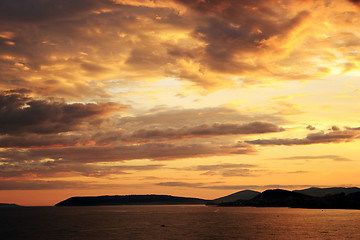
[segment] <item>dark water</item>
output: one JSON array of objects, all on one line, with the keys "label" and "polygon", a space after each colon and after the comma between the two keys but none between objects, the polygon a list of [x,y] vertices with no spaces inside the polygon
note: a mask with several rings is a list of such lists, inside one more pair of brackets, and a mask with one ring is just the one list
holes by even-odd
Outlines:
[{"label": "dark water", "polygon": [[360,239],[360,210],[322,210],[275,208],[216,207],[196,206],[109,206],[105,207],[33,207],[0,209],[0,239],[6,240],[11,239],[62,239],[100,240],[105,239],[127,239],[131,240],[144,239],[158,240],[165,239],[206,240],[253,239]]}]

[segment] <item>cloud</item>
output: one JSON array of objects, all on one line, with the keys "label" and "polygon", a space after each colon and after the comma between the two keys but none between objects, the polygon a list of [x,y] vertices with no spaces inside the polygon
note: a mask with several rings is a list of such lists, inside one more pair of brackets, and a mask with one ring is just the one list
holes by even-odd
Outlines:
[{"label": "cloud", "polygon": [[304,171],[298,170],[300,171],[295,171],[287,172],[287,174],[297,174],[310,173],[308,171]]},{"label": "cloud", "polygon": [[229,177],[238,176],[247,177],[254,176],[258,175],[259,172],[263,172],[263,170],[253,169],[248,169],[251,168],[256,168],[259,166],[252,164],[242,164],[222,163],[224,164],[205,165],[201,165],[190,167],[179,169],[177,170],[196,171],[202,171],[201,175],[207,175],[209,176],[220,175],[224,177]]},{"label": "cloud", "polygon": [[134,188],[141,186],[135,184],[129,185],[118,183],[98,183],[90,181],[86,181],[54,180],[0,180],[0,190],[40,190],[63,189],[113,189],[120,188],[125,186],[128,187],[130,186]]},{"label": "cloud", "polygon": [[1,2],[0,13],[0,19],[9,21],[22,22],[36,22],[55,21],[61,19],[69,19],[81,17],[92,12],[94,10],[100,7],[105,8],[103,7],[109,6],[112,1],[108,0],[99,0],[101,1],[93,0],[88,1],[82,0],[74,0],[70,2],[59,0],[44,0],[34,0],[30,1],[22,0],[5,0]]},{"label": "cloud", "polygon": [[224,177],[232,177],[236,176],[247,177],[254,176],[258,175],[259,172],[263,172],[263,170],[253,169],[248,169],[251,168],[256,168],[259,166],[252,164],[239,164],[223,163],[225,164],[204,165],[199,165],[194,167],[190,167],[186,169],[188,170],[197,171],[206,171],[201,174],[202,175],[207,175],[211,176],[216,175],[220,175]]},{"label": "cloud", "polygon": [[37,161],[33,161],[19,162],[15,163],[10,161],[8,162],[4,161],[0,162],[0,178],[7,178],[22,177],[41,178],[45,177],[48,178],[63,177],[80,176],[78,175],[89,177],[106,177],[112,175],[130,174],[131,172],[142,171],[156,170],[166,166],[162,164],[140,165],[118,165],[114,166],[110,165],[85,164],[73,163],[65,163],[61,160],[56,160],[46,159],[48,160]]},{"label": "cloud", "polygon": [[150,130],[146,129],[142,129],[138,130],[132,134],[130,138],[152,138],[150,139],[159,138],[178,138],[191,137],[214,136],[232,135],[245,134],[252,134],[267,133],[284,131],[284,129],[277,126],[271,123],[261,122],[251,122],[253,123],[241,124],[224,124],[216,123],[209,126],[204,124],[202,125],[191,127],[184,127],[180,129],[176,129],[170,128],[164,130],[160,129],[152,129]]},{"label": "cloud", "polygon": [[309,125],[305,128],[311,131],[316,130],[316,127],[312,126],[313,125]]},{"label": "cloud", "polygon": [[[308,12],[299,10],[297,14],[290,16],[287,9],[283,8],[274,1],[238,1],[234,0],[216,1],[197,1],[177,0],[191,9],[195,10],[197,17],[201,19],[195,28],[193,35],[197,38],[205,43],[204,53],[200,61],[212,70],[218,72],[238,74],[243,74],[266,68],[260,61],[248,61],[247,57],[262,53],[265,41],[276,36],[280,37],[285,36],[300,25],[309,16]],[[274,5],[278,6],[274,10]]]},{"label": "cloud", "polygon": [[83,147],[61,148],[50,148],[21,150],[15,149],[7,149],[0,152],[0,158],[10,161],[39,161],[45,159],[62,160],[71,163],[83,163],[106,162],[112,162],[137,159],[166,160],[171,160],[195,157],[201,157],[218,155],[241,154],[252,154],[255,150],[249,146],[218,145],[206,144],[185,144],[147,143],[148,144],[132,145],[127,145],[104,147]]},{"label": "cloud", "polygon": [[154,109],[141,115],[133,117],[124,117],[119,120],[119,125],[129,127],[141,125],[151,126],[151,128],[160,126],[165,127],[175,127],[180,128],[187,124],[190,127],[198,126],[199,122],[208,125],[212,125],[215,123],[226,123],[243,124],[251,122],[267,122],[275,124],[282,124],[287,122],[284,118],[268,114],[254,113],[250,114],[236,110],[238,109],[220,106],[222,107],[211,107],[196,109],[164,109],[160,110]]},{"label": "cloud", "polygon": [[199,165],[195,167],[192,167],[191,170],[199,171],[210,170],[214,170],[231,169],[244,168],[248,168],[257,167],[257,165],[251,164],[239,164],[226,163],[222,164],[206,165]]},{"label": "cloud", "polygon": [[272,185],[221,185],[207,186],[203,188],[205,188],[219,190],[248,190],[246,189],[252,190],[256,190],[261,191],[269,189],[288,189],[292,190],[297,189],[301,189],[313,187],[323,187],[318,185],[317,186],[311,185],[288,185],[274,184]]},{"label": "cloud", "polygon": [[91,186],[91,184],[87,184],[83,182],[67,181],[56,181],[36,180],[0,180],[0,190],[39,190],[60,189],[71,189],[69,188],[78,189],[82,189]]},{"label": "cloud", "polygon": [[259,172],[263,172],[263,170],[258,170],[248,169],[244,168],[246,169],[233,169],[225,170],[221,172],[221,175],[225,177],[251,177],[258,176],[259,174]]},{"label": "cloud", "polygon": [[123,110],[127,107],[117,103],[107,102],[109,103],[86,103],[88,104],[76,103],[68,104],[63,102],[48,100],[36,100],[21,93],[7,92],[0,92],[0,134],[19,134],[30,133],[45,134],[65,132],[79,129],[84,122],[90,122],[97,118],[110,113]]},{"label": "cloud", "polygon": [[[299,2],[285,1],[281,4],[274,0],[268,1],[238,1],[234,0],[214,1],[145,1],[77,0],[71,1],[27,0],[3,0],[0,6],[0,18],[3,24],[0,28],[0,69],[2,73],[0,84],[4,90],[25,86],[42,96],[51,96],[55,95],[75,99],[91,97],[111,97],[111,93],[101,87],[101,81],[112,79],[122,86],[130,82],[141,86],[142,81],[154,81],[171,78],[192,83],[198,87],[209,90],[217,89],[236,85],[240,82],[247,84],[258,83],[261,78],[265,81],[300,79],[308,80],[330,74],[331,71],[318,71],[326,66],[329,70],[335,64],[327,47],[320,51],[318,46],[336,46],[338,52],[346,50],[358,42],[356,35],[333,32],[331,25],[343,25],[356,30],[357,25],[352,25],[346,18],[351,12],[353,1],[346,1],[347,5],[341,1],[303,1]],[[344,9],[344,14],[336,18],[336,22],[332,21],[331,9]],[[351,63],[354,58],[345,53],[344,63]],[[320,57],[325,66],[313,67]],[[334,37],[323,38],[327,34]],[[313,24],[316,19],[319,24]]]},{"label": "cloud", "polygon": [[318,156],[296,156],[281,158],[278,159],[281,160],[308,160],[325,159],[329,159],[335,161],[353,161],[349,159],[341,156],[335,155],[320,155]]},{"label": "cloud", "polygon": [[39,147],[37,148],[46,147],[56,147],[60,148],[65,147],[71,147],[79,145],[88,145],[92,144],[90,138],[86,138],[86,133],[80,134],[82,133],[72,134],[60,135],[56,133],[54,134],[47,133],[45,134],[36,134],[30,133],[24,134],[19,135],[6,135],[0,136],[0,148],[30,148]]},{"label": "cloud", "polygon": [[213,185],[204,183],[200,183],[178,182],[160,182],[155,185],[161,186],[176,187],[202,188],[206,189],[223,190],[238,190],[236,191],[245,190],[256,190],[277,189],[302,189],[312,187],[321,187],[323,186],[305,185],[275,185],[277,184],[271,185]]},{"label": "cloud", "polygon": [[357,5],[360,5],[360,1],[358,0],[348,0],[348,1]]},{"label": "cloud", "polygon": [[200,183],[195,183],[179,182],[161,182],[156,184],[156,185],[161,186],[180,187],[185,187],[198,188],[202,186],[204,184]]},{"label": "cloud", "polygon": [[[233,153],[246,154],[255,151],[248,145],[235,146],[230,139],[232,135],[273,133],[285,130],[276,124],[284,122],[283,119],[269,115],[243,114],[233,109],[220,107],[216,108],[192,109],[164,110],[141,114],[133,117],[107,116],[112,113],[126,110],[126,106],[113,103],[91,103],[87,104],[77,103],[70,104],[52,99],[37,100],[24,93],[9,91],[0,95],[0,103],[3,107],[0,112],[4,113],[0,118],[2,125],[0,139],[0,147],[7,148],[50,148],[50,153],[71,151],[71,148],[83,148],[93,152],[103,151],[102,148],[108,148],[110,152],[117,152],[119,148],[128,153],[127,157],[119,158],[119,161],[133,157],[138,160],[140,154],[135,154],[135,149],[145,150],[148,154],[143,153],[142,157],[152,159],[155,153],[151,152],[151,148],[158,149],[166,146],[166,141],[170,139],[176,141],[170,145],[172,149],[176,148],[179,152],[183,148],[185,152],[194,151],[194,154],[200,156],[207,151],[211,153]],[[198,139],[194,146],[198,146],[200,154],[195,153],[197,149],[187,146],[192,146],[191,138],[203,138],[202,140]],[[114,162],[115,157],[104,153]],[[81,151],[73,155],[85,154]],[[217,150],[201,150],[213,148]],[[37,149],[43,151],[47,149]],[[217,139],[213,137],[222,137]]]},{"label": "cloud", "polygon": [[280,117],[264,114],[246,114],[234,109],[223,107],[215,107],[213,108],[187,109],[153,109],[135,116],[120,118],[113,123],[111,131],[105,129],[93,135],[92,138],[98,145],[105,145],[139,143],[161,143],[167,140],[185,141],[200,137],[204,138],[203,140],[197,139],[198,143],[219,137],[225,138],[233,135],[270,133],[284,131],[279,125],[287,122]]},{"label": "cloud", "polygon": [[357,131],[342,131],[334,130],[333,128],[334,132],[329,132],[327,133],[321,132],[309,134],[304,138],[279,139],[275,138],[271,139],[262,139],[252,140],[244,141],[249,144],[262,145],[302,145],[317,144],[332,143],[349,142],[354,140],[359,134]]}]

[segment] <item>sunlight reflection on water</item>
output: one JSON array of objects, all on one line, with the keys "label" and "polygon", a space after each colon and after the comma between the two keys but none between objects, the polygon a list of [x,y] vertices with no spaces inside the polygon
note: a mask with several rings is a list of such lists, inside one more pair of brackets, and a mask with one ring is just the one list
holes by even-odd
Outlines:
[{"label": "sunlight reflection on water", "polygon": [[105,207],[33,207],[5,209],[0,209],[0,233],[1,239],[85,239],[89,240],[96,239],[142,239],[146,240],[163,239],[209,240],[242,239],[360,239],[360,210],[332,210],[310,209],[230,207],[182,206],[107,206]]}]

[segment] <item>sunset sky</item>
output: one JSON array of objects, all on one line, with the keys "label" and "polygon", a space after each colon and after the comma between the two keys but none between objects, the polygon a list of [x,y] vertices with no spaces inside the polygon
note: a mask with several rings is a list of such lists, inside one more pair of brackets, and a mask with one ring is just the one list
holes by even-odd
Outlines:
[{"label": "sunset sky", "polygon": [[360,27],[360,1],[350,0],[100,0],[1,0],[0,8],[0,202],[15,203],[23,205],[52,205],[71,196],[141,194],[165,194],[212,199],[245,189],[262,190],[271,188],[300,189],[309,187],[360,186]]}]

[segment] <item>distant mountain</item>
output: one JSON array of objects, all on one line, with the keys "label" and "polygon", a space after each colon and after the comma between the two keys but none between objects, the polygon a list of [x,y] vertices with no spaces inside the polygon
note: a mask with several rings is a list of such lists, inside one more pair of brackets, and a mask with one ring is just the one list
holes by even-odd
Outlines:
[{"label": "distant mountain", "polygon": [[79,197],[72,197],[65,200],[56,204],[55,206],[91,206],[114,205],[171,205],[194,204],[206,204],[207,200],[196,198],[179,197],[167,195],[124,195],[120,196],[116,195],[117,196],[101,196]]},{"label": "distant mountain", "polygon": [[258,195],[252,199],[251,200],[252,204],[255,206],[269,206],[273,207],[280,206],[297,206],[302,204],[312,199],[313,199],[313,197],[303,194],[291,191],[279,189],[274,189],[276,190],[267,190]]},{"label": "distant mountain", "polygon": [[218,205],[225,206],[246,206],[269,207],[274,207],[293,206],[297,206],[313,198],[314,197],[308,196],[303,194],[285,190],[279,189],[273,190],[267,190],[259,194],[253,198],[248,200],[238,200],[234,202],[230,203],[224,203]]},{"label": "distant mountain", "polygon": [[15,204],[1,203],[0,204],[0,208],[11,207],[21,207],[19,205]]},{"label": "distant mountain", "polygon": [[232,194],[222,197],[212,200],[207,203],[209,205],[213,204],[217,204],[229,202],[233,202],[239,200],[247,200],[251,199],[260,194],[260,192],[249,190],[244,190],[242,191],[236,192]]},{"label": "distant mountain", "polygon": [[301,190],[294,190],[294,192],[305,194],[310,196],[319,197],[323,197],[330,194],[337,194],[344,193],[346,194],[358,192],[360,191],[360,188],[355,187],[349,188],[338,187],[328,188],[319,188],[314,187],[310,188]]},{"label": "distant mountain", "polygon": [[274,190],[267,190],[263,192],[255,197],[249,200],[239,200],[234,202],[228,203],[222,203],[217,206],[244,206],[267,207],[282,207],[305,208],[330,209],[360,209],[360,191],[353,193],[345,194],[344,192],[337,194],[329,194],[323,197],[316,197],[307,195],[293,191],[289,191],[280,189],[276,189]]}]

